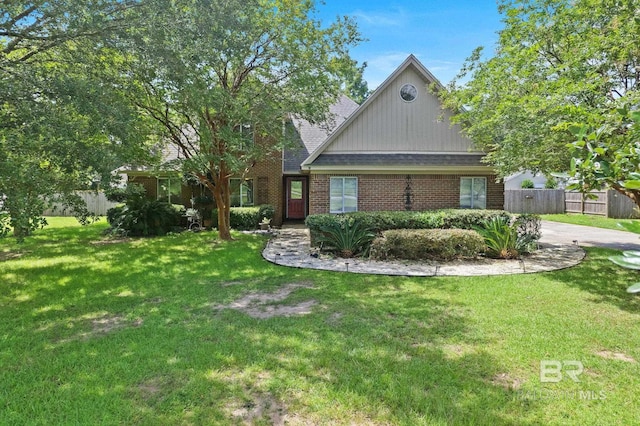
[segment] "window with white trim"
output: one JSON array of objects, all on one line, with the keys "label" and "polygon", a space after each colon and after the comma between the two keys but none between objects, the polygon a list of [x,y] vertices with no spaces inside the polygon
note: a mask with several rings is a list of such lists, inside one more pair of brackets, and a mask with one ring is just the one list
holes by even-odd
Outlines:
[{"label": "window with white trim", "polygon": [[340,213],[353,212],[357,211],[357,190],[358,184],[357,177],[330,177],[330,213]]},{"label": "window with white trim", "polygon": [[460,208],[481,209],[486,209],[486,203],[487,183],[485,177],[462,177],[460,183]]},{"label": "window with white trim", "polygon": [[254,206],[254,192],[253,179],[248,179],[230,178],[230,203],[232,207],[237,207]]},{"label": "window with white trim", "polygon": [[157,200],[170,203],[177,204],[181,203],[182,179],[175,177],[165,177],[157,179]]}]

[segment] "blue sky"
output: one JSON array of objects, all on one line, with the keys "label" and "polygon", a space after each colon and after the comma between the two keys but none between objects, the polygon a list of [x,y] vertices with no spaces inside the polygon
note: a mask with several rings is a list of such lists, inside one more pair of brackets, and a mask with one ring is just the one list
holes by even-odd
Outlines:
[{"label": "blue sky", "polygon": [[498,37],[497,33],[502,27],[495,0],[405,0],[401,1],[385,0],[326,0],[317,2],[319,18],[325,21],[333,21],[337,15],[346,15],[354,18],[363,37],[369,39],[352,50],[352,57],[360,63],[366,61],[368,65],[364,76],[368,83],[370,89],[374,89],[412,53],[444,84],[448,83],[458,72],[464,61],[477,46],[485,46],[485,55],[491,55]]}]

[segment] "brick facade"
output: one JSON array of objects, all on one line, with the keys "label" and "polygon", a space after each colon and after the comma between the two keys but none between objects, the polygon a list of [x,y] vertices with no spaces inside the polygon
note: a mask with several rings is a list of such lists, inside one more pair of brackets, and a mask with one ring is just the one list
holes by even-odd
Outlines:
[{"label": "brick facade", "polygon": [[[254,191],[254,205],[267,204],[274,205],[275,213],[273,224],[278,226],[282,224],[284,212],[284,196],[281,153],[275,152],[256,164],[249,171],[245,177],[249,179],[253,179]],[[146,196],[152,199],[157,198],[157,177],[153,176],[129,175],[129,181],[140,184],[146,189]],[[181,195],[181,203],[187,207],[191,207],[190,201],[192,197],[200,195],[200,188],[183,185]],[[211,195],[206,191],[206,195]]]},{"label": "brick facade", "polygon": [[[460,178],[470,176],[475,177],[479,175],[411,175],[408,181],[407,175],[353,174],[342,174],[328,175],[312,174],[310,178],[310,189],[309,196],[310,214],[329,213],[329,180],[331,176],[358,176],[358,211],[405,210],[407,183],[410,187],[411,201],[411,210],[423,210],[447,208],[460,208]],[[487,176],[487,209],[503,209],[504,201],[504,186],[502,182],[496,183],[496,176]]]},{"label": "brick facade", "polygon": [[246,177],[254,179],[254,202],[256,205],[263,204],[269,204],[275,207],[275,215],[272,223],[278,226],[282,224],[284,213],[284,195],[282,169],[282,154],[278,152],[274,152],[263,160],[255,164],[249,171]]}]

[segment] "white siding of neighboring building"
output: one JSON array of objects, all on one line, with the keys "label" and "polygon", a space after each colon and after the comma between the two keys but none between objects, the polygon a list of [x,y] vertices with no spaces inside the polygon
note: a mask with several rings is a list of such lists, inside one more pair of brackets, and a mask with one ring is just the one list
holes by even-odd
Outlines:
[{"label": "white siding of neighboring building", "polygon": [[505,190],[513,190],[522,189],[522,182],[527,179],[531,180],[534,184],[534,188],[539,189],[543,189],[545,186],[547,180],[545,176],[541,174],[535,175],[528,171],[512,175],[504,179],[505,185]]}]

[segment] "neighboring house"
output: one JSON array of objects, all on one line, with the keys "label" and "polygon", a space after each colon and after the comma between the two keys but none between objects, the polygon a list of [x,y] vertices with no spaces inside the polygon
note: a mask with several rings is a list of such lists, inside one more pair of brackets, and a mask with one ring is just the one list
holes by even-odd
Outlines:
[{"label": "neighboring house", "polygon": [[[502,209],[504,202],[504,185],[496,179],[495,171],[481,162],[484,153],[473,150],[472,142],[462,135],[458,126],[450,126],[449,115],[441,109],[440,100],[426,88],[433,83],[440,87],[438,81],[412,54],[360,107],[344,95],[330,108],[334,119],[323,125],[314,125],[293,116],[289,124],[295,132],[298,147],[265,159],[254,166],[244,180],[232,179],[233,205],[273,204],[276,209],[274,224],[280,224],[284,220],[303,220],[308,214],[387,210],[418,210],[444,208],[483,208]],[[200,195],[201,188],[181,186],[179,177],[151,175],[148,170],[129,170],[129,179],[143,184],[150,196],[189,205],[189,198]],[[168,159],[180,158],[174,149],[166,154]]]},{"label": "neighboring house", "polygon": [[[505,190],[515,190],[522,189],[522,182],[525,180],[531,180],[534,184],[534,189],[541,189],[545,188],[546,183],[548,179],[544,175],[539,173],[535,174],[530,171],[525,171],[523,172],[519,172],[504,178]],[[558,185],[562,184],[563,182],[558,181]]]}]

